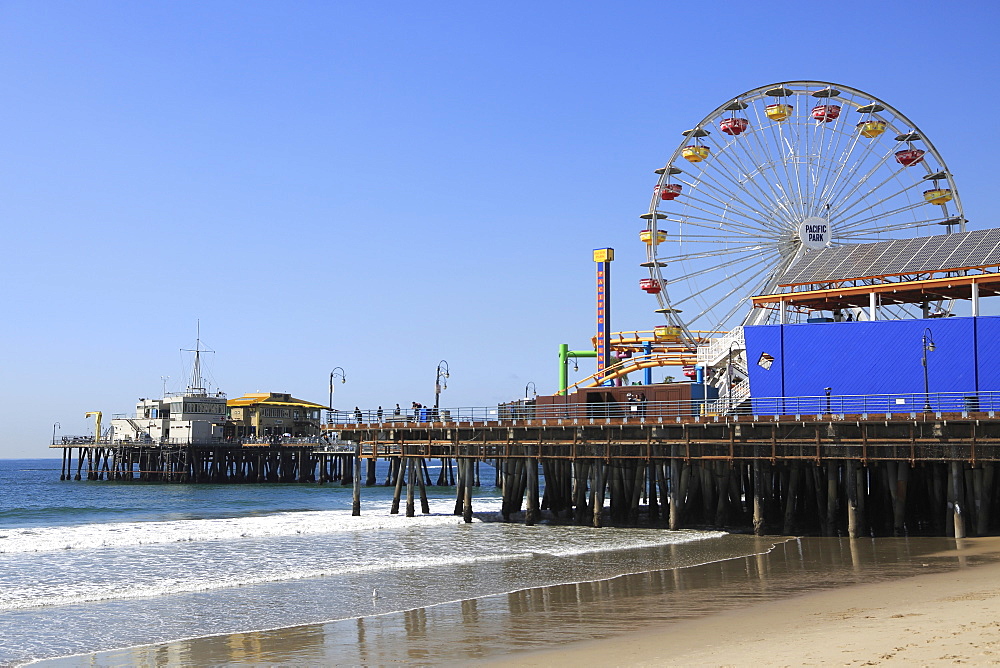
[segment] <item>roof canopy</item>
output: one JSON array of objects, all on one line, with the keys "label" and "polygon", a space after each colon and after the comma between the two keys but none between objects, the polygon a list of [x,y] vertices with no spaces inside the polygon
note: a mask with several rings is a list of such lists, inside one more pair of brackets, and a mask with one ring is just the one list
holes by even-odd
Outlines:
[{"label": "roof canopy", "polygon": [[920,303],[942,299],[973,299],[973,284],[978,292],[978,297],[993,296],[1000,294],[1000,272],[965,276],[948,277],[925,280],[834,287],[821,289],[756,296],[751,298],[753,305],[757,307],[778,303],[817,310],[832,310],[853,307],[867,307],[870,303],[870,294],[878,294],[882,304],[897,304]]},{"label": "roof canopy", "polygon": [[238,398],[228,400],[227,405],[231,407],[260,405],[277,406],[290,406],[314,409],[329,409],[327,406],[297,399],[288,394],[280,393],[248,393],[243,396]]}]

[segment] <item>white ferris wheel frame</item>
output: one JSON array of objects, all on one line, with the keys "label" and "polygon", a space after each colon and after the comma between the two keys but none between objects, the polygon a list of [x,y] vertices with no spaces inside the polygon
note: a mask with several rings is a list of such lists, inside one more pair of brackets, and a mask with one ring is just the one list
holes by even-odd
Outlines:
[{"label": "white ferris wheel frame", "polygon": [[[758,87],[725,101],[687,132],[662,169],[645,219],[653,242],[647,244],[647,265],[651,277],[661,289],[655,296],[668,325],[680,328],[683,337],[691,346],[704,338],[692,330],[728,331],[735,324],[765,324],[769,313],[749,307],[749,296],[775,292],[782,273],[807,249],[797,241],[799,228],[806,218],[827,219],[834,243],[858,243],[910,236],[912,229],[944,224],[946,233],[965,230],[965,220],[953,176],[934,145],[909,118],[879,98],[849,86],[819,81],[794,81]],[[907,167],[894,164],[895,151],[906,146],[923,150],[922,162]],[[862,136],[854,127],[858,120],[885,121],[885,133],[873,140]],[[733,116],[748,118],[748,128],[732,137],[720,131],[719,120]],[[814,121],[810,110],[821,103],[841,106],[840,116],[829,122]],[[952,199],[944,204],[927,204],[921,190],[932,185],[951,191]],[[793,103],[793,113],[787,120],[775,121],[765,115],[766,104]],[[695,144],[709,146],[708,158],[691,164],[681,156],[685,148]],[[682,192],[675,200],[663,201],[658,193],[666,184],[682,184]],[[684,251],[665,255],[654,240],[661,231],[668,237],[663,246]],[[684,307],[694,302],[701,312],[684,316]],[[681,268],[683,273],[663,275],[665,267]],[[696,297],[711,292],[710,300],[697,305]],[[683,268],[701,263],[693,272]],[[748,313],[737,322],[743,308]]]}]

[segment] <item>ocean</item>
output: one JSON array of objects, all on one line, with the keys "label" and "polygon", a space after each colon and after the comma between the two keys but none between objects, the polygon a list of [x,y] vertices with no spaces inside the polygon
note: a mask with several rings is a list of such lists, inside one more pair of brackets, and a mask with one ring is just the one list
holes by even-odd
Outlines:
[{"label": "ocean", "polygon": [[[872,539],[768,537],[646,527],[618,528],[502,523],[492,469],[482,465],[482,487],[474,491],[475,522],[467,525],[452,513],[454,488],[430,488],[432,514],[411,518],[389,514],[392,489],[380,486],[362,489],[362,516],[351,517],[351,488],[336,484],[181,485],[156,483],[59,480],[59,460],[0,460],[0,666],[38,662],[47,666],[211,665],[465,665],[646,629],[669,635],[671,625],[696,617],[825,589],[963,568],[999,558],[971,541],[929,537]],[[386,464],[380,461],[377,480],[385,480]]]},{"label": "ocean", "polygon": [[[430,488],[431,515],[389,515],[392,488],[377,486],[362,489],[362,516],[351,517],[351,487],[338,484],[195,485],[106,481],[60,481],[58,459],[0,460],[0,665],[196,638],[375,617],[552,585],[601,581],[627,574],[716,562],[771,548],[771,544],[709,531],[509,524],[499,521],[500,498],[491,467],[482,464],[482,487],[474,490],[475,522],[467,525],[454,515],[454,488]],[[379,462],[378,481],[386,478],[386,462]]]}]

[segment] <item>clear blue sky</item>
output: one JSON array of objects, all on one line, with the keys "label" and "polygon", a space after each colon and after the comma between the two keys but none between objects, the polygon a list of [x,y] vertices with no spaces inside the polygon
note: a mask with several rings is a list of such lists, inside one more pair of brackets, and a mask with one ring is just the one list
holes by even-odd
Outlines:
[{"label": "clear blue sky", "polygon": [[556,388],[556,346],[587,347],[593,331],[593,247],[615,246],[614,329],[650,329],[656,303],[636,287],[644,254],[637,235],[655,177],[688,128],[729,97],[767,83],[803,79],[830,80],[867,91],[897,106],[930,136],[955,175],[972,228],[998,226],[996,197],[998,12],[994,3],[866,2],[678,3],[654,2],[128,2],[9,0],[0,3],[0,220],[3,224],[0,457],[51,456],[46,444],[57,421],[63,435],[88,433],[84,411],[129,412],[138,397],[182,388],[188,362],[178,350],[192,347],[199,317],[203,341],[217,352],[206,362],[212,384],[234,397],[250,391],[280,391],[325,403],[328,374],[337,365],[348,372],[334,399],[338,408],[432,402],[435,365],[445,358],[453,371],[442,405],[485,405],[522,396],[529,380],[546,394]]}]

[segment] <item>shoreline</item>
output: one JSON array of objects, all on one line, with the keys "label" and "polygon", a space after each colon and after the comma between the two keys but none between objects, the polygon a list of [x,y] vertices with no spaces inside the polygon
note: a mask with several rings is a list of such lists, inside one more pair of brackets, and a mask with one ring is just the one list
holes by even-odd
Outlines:
[{"label": "shoreline", "polygon": [[[887,615],[914,605],[905,595],[915,576],[929,592],[948,587],[987,599],[990,578],[1000,574],[1000,537],[956,541],[952,539],[866,539],[862,540],[772,537],[764,540],[776,544],[769,552],[705,564],[625,575],[594,582],[539,587],[382,615],[325,623],[190,639],[40,661],[38,665],[114,665],[169,662],[182,664],[299,663],[338,663],[364,665],[402,662],[415,664],[566,665],[584,660],[615,665],[710,663],[781,663],[780,657],[766,647],[790,645],[782,630],[790,617],[798,624],[813,606],[836,608],[838,598],[863,603],[869,589],[885,599]],[[841,628],[849,635],[857,635],[846,619],[822,621],[832,638]],[[735,656],[711,645],[710,638],[735,639],[740,632]],[[757,640],[762,648],[751,662],[743,647]],[[984,583],[969,579],[970,566],[986,576]],[[802,663],[809,654],[794,655],[785,663]],[[843,661],[843,657],[824,656],[820,661]],[[1000,614],[1000,590],[995,603]]]}]

